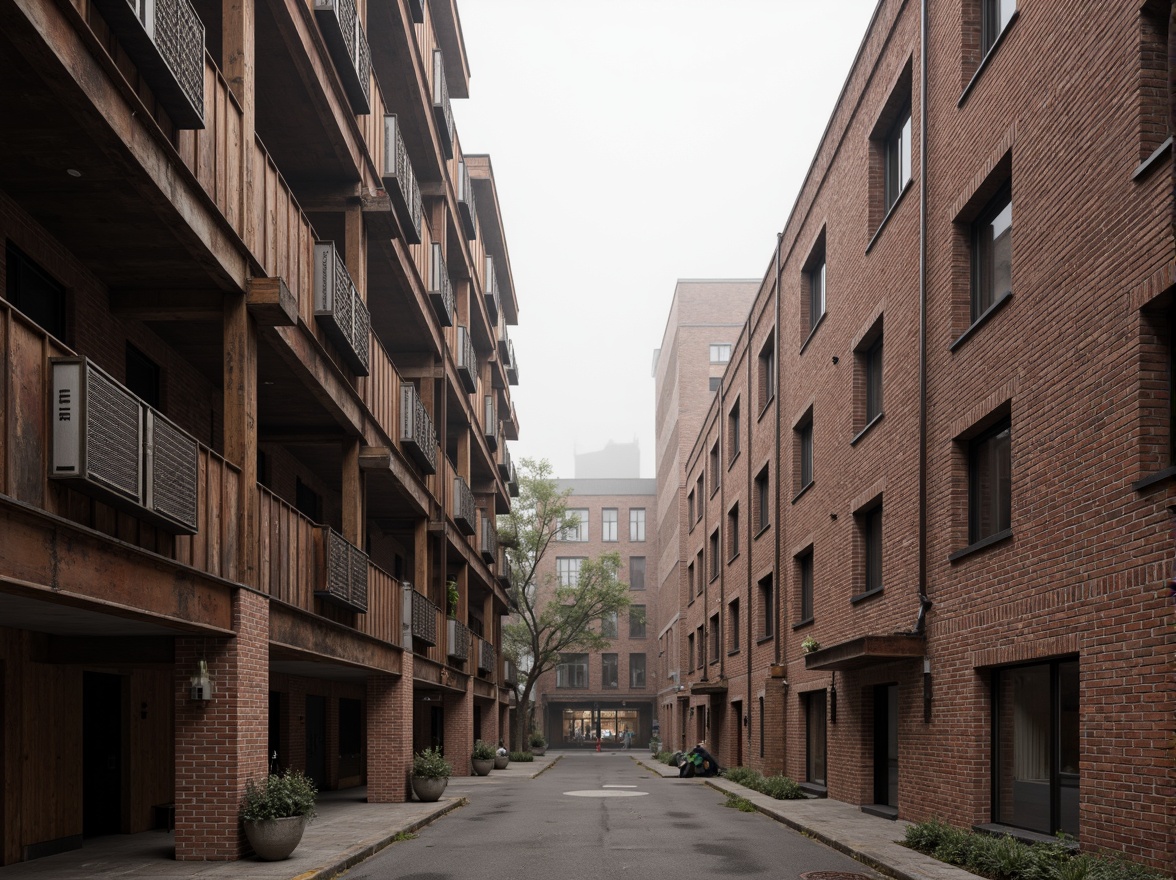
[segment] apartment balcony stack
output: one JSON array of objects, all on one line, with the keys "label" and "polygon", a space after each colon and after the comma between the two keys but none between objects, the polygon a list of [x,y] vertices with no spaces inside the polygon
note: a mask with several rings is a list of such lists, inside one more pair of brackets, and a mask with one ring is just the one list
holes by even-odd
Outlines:
[{"label": "apartment balcony stack", "polygon": [[[249,854],[235,815],[245,785],[275,765],[305,771],[322,791],[366,786],[368,801],[404,801],[412,752],[436,744],[452,759],[469,754],[474,738],[507,738],[511,696],[499,668],[509,575],[493,524],[511,506],[513,469],[500,466],[519,430],[498,337],[519,315],[490,158],[465,154],[449,101],[468,98],[469,68],[456,5],[325,0],[255,10],[242,22],[214,0],[169,0],[138,6],[103,0],[82,16],[71,6],[36,0],[9,9],[0,38],[6,109],[0,152],[0,233],[5,243],[0,311],[0,461],[0,719],[0,866],[83,846],[97,835],[149,831],[162,805],[174,805],[177,860],[234,860]],[[92,775],[94,742],[110,745],[101,784]],[[77,791],[79,798],[43,800],[43,791]],[[428,734],[440,706],[443,734]]]}]

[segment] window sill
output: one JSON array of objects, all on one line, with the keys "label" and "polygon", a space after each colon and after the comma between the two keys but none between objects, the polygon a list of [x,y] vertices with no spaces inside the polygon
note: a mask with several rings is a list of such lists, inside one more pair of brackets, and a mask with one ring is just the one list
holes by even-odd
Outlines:
[{"label": "window sill", "polygon": [[770,529],[771,525],[769,522],[768,524],[762,525],[753,537],[753,540],[757,540]]},{"label": "window sill", "polygon": [[814,621],[814,617],[809,617],[793,624],[792,627],[793,631],[797,630],[812,624]]},{"label": "window sill", "polygon": [[1138,182],[1149,174],[1150,171],[1159,166],[1161,158],[1172,148],[1173,142],[1173,137],[1169,136],[1149,157],[1139,164],[1132,174],[1131,178],[1133,182]]},{"label": "window sill", "polygon": [[799,353],[802,355],[812,339],[824,321],[827,314],[827,310],[821,314],[821,315],[812,327],[800,348]]},{"label": "window sill", "polygon": [[1008,291],[999,298],[984,312],[949,346],[949,351],[953,351],[969,338],[1006,304],[1012,297],[1012,292]]},{"label": "window sill", "polygon": [[1156,472],[1133,483],[1131,488],[1137,492],[1143,491],[1159,484],[1165,483],[1176,477],[1176,465]]},{"label": "window sill", "polygon": [[709,665],[714,666],[718,664],[720,659],[716,658],[709,661]]},{"label": "window sill", "polygon": [[796,493],[791,501],[791,504],[795,504],[798,500],[810,490],[815,483],[815,480],[811,480]]},{"label": "window sill", "polygon": [[740,552],[736,551],[727,561],[728,566],[734,563],[740,556]]},{"label": "window sill", "polygon": [[767,400],[761,409],[757,417],[757,422],[762,420],[772,407],[775,400],[775,393],[769,396]]},{"label": "window sill", "polygon": [[855,446],[877,423],[881,421],[884,416],[884,412],[878,412],[851,440],[849,445]]},{"label": "window sill", "polygon": [[[1059,838],[1024,829],[998,823],[989,823],[973,826],[973,830],[983,833],[998,836],[1008,835],[1022,842],[1029,843],[1059,843]],[[1064,846],[1072,852],[1077,852],[1079,848],[1078,840],[1071,838],[1064,841]]]},{"label": "window sill", "polygon": [[759,638],[756,643],[757,646],[770,642],[774,640],[774,636],[770,633]]},{"label": "window sill", "polygon": [[728,472],[735,465],[738,460],[740,456],[740,450],[736,450],[729,460],[728,467]]},{"label": "window sill", "polygon": [[949,555],[948,561],[952,563],[992,546],[1003,542],[1013,537],[1013,532],[1011,528],[1001,531],[981,539],[966,547]]},{"label": "window sill", "polygon": [[728,651],[727,654],[728,657],[732,657],[738,655],[741,649],[737,647]]},{"label": "window sill", "polygon": [[890,218],[896,211],[898,207],[902,202],[906,194],[913,186],[913,176],[906,183],[891,205],[887,210],[877,229],[866,246],[865,253],[869,254],[872,249],[886,227]]},{"label": "window sill", "polygon": [[966,86],[957,102],[957,108],[961,108],[970,94],[994,55],[1003,42],[1014,24],[1019,19],[1020,9],[1014,11],[1009,20],[981,61],[976,71]]},{"label": "window sill", "polygon": [[708,583],[712,583],[719,578],[719,572],[715,572],[711,574]]},{"label": "window sill", "polygon": [[850,599],[851,605],[856,605],[866,600],[882,595],[884,591],[883,586],[854,595]]}]

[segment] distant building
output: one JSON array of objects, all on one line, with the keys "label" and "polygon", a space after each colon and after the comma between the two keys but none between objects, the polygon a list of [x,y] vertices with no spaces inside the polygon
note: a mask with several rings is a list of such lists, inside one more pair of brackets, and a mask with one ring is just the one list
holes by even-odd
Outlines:
[{"label": "distant building", "polygon": [[618,443],[610,440],[601,451],[575,453],[574,464],[574,474],[576,479],[640,478],[640,450],[637,440],[627,443]]}]

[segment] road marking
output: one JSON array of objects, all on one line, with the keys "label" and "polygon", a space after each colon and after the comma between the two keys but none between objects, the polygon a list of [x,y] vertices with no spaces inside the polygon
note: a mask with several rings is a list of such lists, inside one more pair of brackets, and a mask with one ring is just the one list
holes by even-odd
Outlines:
[{"label": "road marking", "polygon": [[579,790],[577,791],[569,791],[562,793],[566,796],[593,798],[622,797],[635,797],[648,795],[648,792],[640,791],[595,790]]},{"label": "road marking", "polygon": [[605,789],[636,789],[638,786],[634,785],[606,784],[602,787]]}]

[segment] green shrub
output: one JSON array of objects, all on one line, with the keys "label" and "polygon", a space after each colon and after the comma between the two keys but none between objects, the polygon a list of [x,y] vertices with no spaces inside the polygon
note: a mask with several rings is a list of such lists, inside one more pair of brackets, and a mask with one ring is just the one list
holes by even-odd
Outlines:
[{"label": "green shrub", "polygon": [[480,739],[475,741],[473,748],[472,757],[478,760],[493,760],[495,757],[495,750],[489,744]]},{"label": "green shrub", "polygon": [[764,778],[763,787],[758,790],[773,798],[782,800],[791,799],[803,799],[805,795],[797,783],[788,777],[778,775]]},{"label": "green shrub", "polygon": [[452,774],[451,765],[445,760],[439,748],[433,747],[424,750],[414,755],[412,773],[413,777],[432,778],[449,778]]},{"label": "green shrub", "polygon": [[534,762],[535,758],[532,752],[528,751],[511,751],[509,757],[511,762]]},{"label": "green shrub", "polygon": [[722,776],[737,784],[760,791],[764,778],[760,772],[751,768],[739,767],[727,768],[722,772]]},{"label": "green shrub", "polygon": [[656,760],[671,766],[676,766],[674,759],[676,752],[662,751],[656,755]]},{"label": "green shrub", "polygon": [[533,748],[541,748],[545,747],[547,743],[542,733],[538,731],[535,731],[530,734],[530,746]]},{"label": "green shrub", "polygon": [[315,801],[317,793],[312,781],[300,771],[288,768],[282,775],[271,774],[259,784],[248,779],[239,814],[243,820],[264,820],[302,816],[312,819],[315,815]]},{"label": "green shrub", "polygon": [[724,806],[731,808],[737,809],[742,812],[755,812],[756,808],[752,802],[745,798],[729,792]]}]

